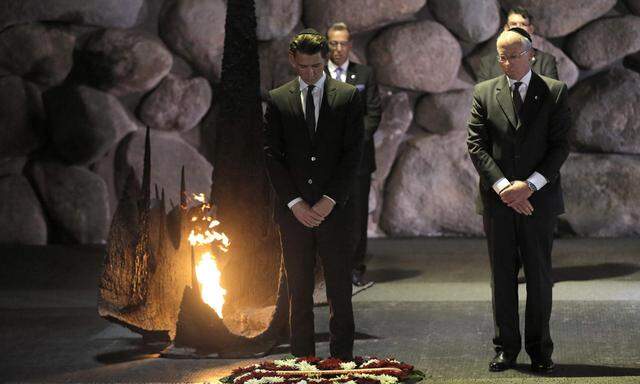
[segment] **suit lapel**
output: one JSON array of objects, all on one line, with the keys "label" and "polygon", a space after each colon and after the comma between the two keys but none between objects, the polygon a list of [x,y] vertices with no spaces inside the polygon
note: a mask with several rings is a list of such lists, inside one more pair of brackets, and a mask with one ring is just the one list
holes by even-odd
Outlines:
[{"label": "suit lapel", "polygon": [[496,98],[503,112],[514,129],[517,127],[518,121],[516,117],[508,81],[506,75],[502,75],[497,87],[496,88]]},{"label": "suit lapel", "polygon": [[354,62],[350,62],[347,70],[346,77],[346,83],[353,85],[357,84],[358,78],[358,74],[356,70]]},{"label": "suit lapel", "polygon": [[532,123],[540,108],[548,90],[545,85],[544,81],[536,73],[532,71],[532,75],[522,109],[521,115],[522,117],[518,123],[518,134],[523,135],[524,133]]},{"label": "suit lapel", "polygon": [[336,95],[336,81],[328,76],[325,81],[323,94],[318,121],[316,128],[315,136],[316,138],[321,135],[328,120],[327,120],[331,110],[334,104],[334,100]]},{"label": "suit lapel", "polygon": [[296,117],[296,121],[299,129],[305,130],[310,141],[312,141],[312,136],[310,132],[308,132],[307,123],[306,125],[304,113],[302,109],[300,90],[300,84],[297,77],[291,84],[289,91],[290,91],[289,100],[290,107]]}]

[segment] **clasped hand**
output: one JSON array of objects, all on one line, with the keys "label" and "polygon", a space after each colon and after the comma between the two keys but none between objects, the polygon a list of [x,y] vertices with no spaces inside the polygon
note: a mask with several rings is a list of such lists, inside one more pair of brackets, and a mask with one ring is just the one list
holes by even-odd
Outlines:
[{"label": "clasped hand", "polygon": [[526,183],[522,181],[513,181],[510,186],[502,190],[499,195],[502,201],[517,212],[524,215],[531,215],[533,212],[533,207],[528,199],[533,193]]},{"label": "clasped hand", "polygon": [[305,201],[301,201],[292,206],[292,212],[298,221],[307,227],[311,228],[319,226],[323,221],[331,212],[335,204],[329,199],[323,196],[312,208]]}]

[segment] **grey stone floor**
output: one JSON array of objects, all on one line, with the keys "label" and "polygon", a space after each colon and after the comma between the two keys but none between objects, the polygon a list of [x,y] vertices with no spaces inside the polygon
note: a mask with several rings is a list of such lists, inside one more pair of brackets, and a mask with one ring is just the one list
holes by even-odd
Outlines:
[{"label": "grey stone floor", "polygon": [[[427,373],[426,383],[640,383],[640,239],[558,239],[554,252],[554,308],[550,326],[556,346],[554,356],[558,368],[551,377],[534,376],[527,371],[528,359],[522,352],[516,369],[497,374],[486,371],[491,356],[492,327],[488,265],[484,241],[477,239],[415,239],[371,241],[370,277],[378,283],[353,298],[357,328],[356,354],[390,356],[412,363]],[[98,317],[96,307],[96,283],[103,251],[101,247],[5,247],[0,248],[3,268],[0,272],[0,342],[4,348],[0,363],[0,379],[4,382],[214,382],[234,367],[248,364],[254,360],[180,360],[160,358],[158,353],[165,345],[145,345],[137,335]],[[316,308],[316,325],[319,356],[328,354],[327,332],[328,308]],[[287,352],[285,346],[279,346],[269,358],[281,356]],[[525,298],[525,286],[521,284],[521,298]]]}]

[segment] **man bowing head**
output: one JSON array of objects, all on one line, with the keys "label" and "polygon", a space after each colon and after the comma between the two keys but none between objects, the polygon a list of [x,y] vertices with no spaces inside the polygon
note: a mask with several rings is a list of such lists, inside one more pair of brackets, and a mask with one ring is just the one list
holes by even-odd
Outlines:
[{"label": "man bowing head", "polygon": [[290,44],[288,54],[289,62],[298,75],[295,79],[270,92],[265,119],[265,151],[268,174],[277,196],[276,219],[280,227],[285,270],[289,291],[290,313],[290,341],[292,354],[296,356],[315,356],[313,300],[315,255],[322,261],[330,311],[330,352],[333,357],[350,360],[353,354],[354,326],[351,297],[350,257],[352,252],[350,238],[352,231],[348,205],[362,151],[363,129],[362,106],[356,87],[330,78],[324,72],[328,50],[327,38],[312,29],[306,29],[294,37]]},{"label": "man bowing head", "polygon": [[519,27],[501,33],[497,41],[497,58],[504,75],[480,83],[475,86],[467,139],[469,154],[480,176],[478,210],[482,215],[489,248],[496,333],[494,340],[497,354],[488,367],[492,371],[502,371],[514,365],[521,346],[518,313],[518,290],[517,277],[520,264],[524,268],[527,289],[524,348],[531,359],[531,370],[539,372],[549,372],[555,367],[552,358],[553,345],[549,328],[552,299],[551,253],[556,217],[565,211],[560,181],[560,169],[569,154],[567,135],[570,125],[570,114],[567,102],[567,88],[565,83],[531,72],[532,49],[530,35]]}]

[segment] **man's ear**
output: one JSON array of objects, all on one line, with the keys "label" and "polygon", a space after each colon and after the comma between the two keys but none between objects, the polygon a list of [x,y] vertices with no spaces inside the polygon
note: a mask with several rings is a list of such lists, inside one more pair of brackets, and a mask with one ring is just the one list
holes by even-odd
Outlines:
[{"label": "man's ear", "polygon": [[296,69],[296,64],[294,56],[295,55],[290,52],[288,54],[288,60],[291,66],[295,69]]}]

